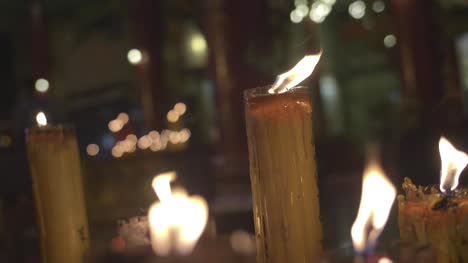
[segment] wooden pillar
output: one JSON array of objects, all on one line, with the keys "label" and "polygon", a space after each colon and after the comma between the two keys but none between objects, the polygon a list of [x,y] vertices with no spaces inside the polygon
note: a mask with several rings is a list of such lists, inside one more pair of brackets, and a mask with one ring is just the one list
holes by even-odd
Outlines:
[{"label": "wooden pillar", "polygon": [[215,168],[216,180],[216,191],[224,195],[231,193],[248,192],[249,188],[247,142],[246,138],[243,95],[244,90],[270,84],[274,80],[270,77],[257,71],[248,64],[248,54],[247,49],[252,47],[253,43],[266,42],[261,45],[267,49],[271,46],[268,42],[273,33],[268,31],[267,3],[263,0],[246,3],[242,1],[230,0],[204,0],[204,15],[203,28],[206,33],[209,52],[210,67],[209,71],[214,81],[216,89],[216,105],[217,111],[216,115],[220,134],[216,147],[216,151],[219,158]]},{"label": "wooden pillar", "polygon": [[44,78],[50,80],[50,69],[51,63],[49,49],[49,36],[46,22],[44,16],[43,10],[43,6],[40,0],[30,0],[29,3],[30,20],[31,30],[31,64],[32,76],[33,80],[40,78]]},{"label": "wooden pillar", "polygon": [[442,97],[443,91],[440,66],[441,62],[438,59],[436,45],[438,38],[437,29],[434,25],[434,19],[432,10],[434,7],[434,2],[425,0],[391,0],[391,6],[397,33],[399,48],[404,90],[403,88],[404,97],[409,100],[412,104],[418,103],[423,123],[430,122],[432,113],[434,109],[440,102]]},{"label": "wooden pillar", "polygon": [[139,49],[143,55],[142,61],[136,67],[139,79],[138,83],[141,102],[145,118],[145,124],[148,129],[153,128],[162,128],[164,124],[165,114],[163,107],[166,98],[165,89],[163,85],[162,46],[162,21],[160,11],[161,0],[135,0],[131,2],[131,17],[133,21],[133,33],[136,40],[136,44],[135,48]]}]

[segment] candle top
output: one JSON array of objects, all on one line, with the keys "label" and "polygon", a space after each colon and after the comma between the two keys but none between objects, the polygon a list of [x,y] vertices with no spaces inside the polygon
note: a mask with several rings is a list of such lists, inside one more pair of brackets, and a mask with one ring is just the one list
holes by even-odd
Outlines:
[{"label": "candle top", "polygon": [[468,189],[464,188],[458,188],[449,194],[441,193],[438,185],[428,186],[416,186],[409,178],[405,178],[402,187],[405,193],[404,195],[400,195],[398,199],[401,202],[409,201],[407,202],[415,202],[428,204],[432,210],[444,210],[453,208],[457,208],[462,201],[468,201]]},{"label": "candle top", "polygon": [[247,92],[245,100],[247,109],[247,114],[255,117],[275,119],[281,120],[285,118],[289,119],[292,117],[300,117],[309,116],[312,110],[309,93],[305,88],[295,90],[279,94],[257,94],[252,91],[249,95]]},{"label": "candle top", "polygon": [[52,124],[48,124],[47,126],[35,127],[30,128],[26,130],[26,140],[29,141],[45,141],[49,140],[53,138],[57,138],[74,137],[75,134],[73,128],[70,126],[59,124],[54,125]]}]

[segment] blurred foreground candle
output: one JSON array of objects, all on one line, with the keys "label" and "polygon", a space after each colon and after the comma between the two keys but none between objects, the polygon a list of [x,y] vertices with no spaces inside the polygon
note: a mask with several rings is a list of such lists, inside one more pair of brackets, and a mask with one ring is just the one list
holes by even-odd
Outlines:
[{"label": "blurred foreground candle", "polygon": [[41,251],[44,263],[82,263],[84,254],[89,247],[89,236],[81,173],[79,153],[74,131],[61,125],[48,125],[46,115],[41,111],[36,117],[38,127],[33,127],[27,131],[26,139],[36,204],[38,223],[40,229]]},{"label": "blurred foreground candle", "polygon": [[173,251],[182,255],[189,255],[193,250],[197,242],[204,230],[208,220],[208,206],[205,200],[199,196],[188,196],[185,190],[179,189],[172,192],[170,184],[176,177],[175,172],[168,172],[159,175],[154,178],[152,185],[160,201],[153,204],[150,208],[148,216],[150,231],[151,244],[155,253],[161,256],[167,256]]},{"label": "blurred foreground candle", "polygon": [[412,183],[410,179],[406,178],[403,187],[405,194],[398,196],[400,237],[402,241],[414,243],[422,245],[429,245],[437,252],[437,263],[455,263],[468,262],[468,189],[457,189],[459,177],[462,171],[468,163],[468,155],[463,152],[457,150],[448,140],[442,137],[439,142],[439,148],[441,160],[441,181],[439,187],[417,187]]},{"label": "blurred foreground candle", "polygon": [[351,235],[355,251],[358,259],[364,260],[368,257],[373,255],[377,240],[384,228],[396,196],[396,189],[390,181],[385,175],[381,168],[376,163],[370,163],[366,169],[363,180],[360,205],[356,219],[351,229]]},{"label": "blurred foreground candle", "polygon": [[316,262],[322,253],[322,229],[320,221],[320,216],[315,155],[315,147],[312,128],[312,110],[309,93],[305,87],[294,87],[311,74],[319,59],[321,54],[304,57],[291,71],[279,75],[273,87],[258,88],[246,91],[244,95],[250,164],[250,175],[252,188],[257,249],[257,263],[286,262]]}]

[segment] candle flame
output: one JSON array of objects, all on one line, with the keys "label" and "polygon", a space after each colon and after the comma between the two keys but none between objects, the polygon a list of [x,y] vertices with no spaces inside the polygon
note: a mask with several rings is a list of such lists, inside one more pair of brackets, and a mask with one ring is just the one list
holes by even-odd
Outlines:
[{"label": "candle flame", "polygon": [[455,190],[459,183],[459,178],[461,173],[468,163],[468,155],[465,153],[456,149],[445,137],[441,137],[439,141],[439,151],[441,160],[440,185],[440,189],[442,192],[451,191]]},{"label": "candle flame", "polygon": [[390,181],[385,175],[381,168],[376,164],[370,164],[366,169],[363,180],[361,198],[358,214],[354,223],[351,229],[351,235],[355,251],[361,253],[374,246],[387,221],[390,211],[396,196],[396,189]]},{"label": "candle flame", "polygon": [[154,252],[159,255],[166,256],[173,250],[183,255],[191,254],[198,240],[202,234],[206,226],[208,219],[208,206],[205,200],[199,196],[189,196],[184,188],[177,188],[172,191],[169,183],[176,178],[176,172],[168,172],[158,175],[153,179],[152,186],[161,202],[155,202],[150,208],[148,216],[149,220],[151,241]]},{"label": "candle flame", "polygon": [[267,91],[271,94],[278,94],[286,92],[291,89],[292,89],[312,74],[322,55],[322,50],[320,53],[312,55],[307,55],[301,60],[290,70],[282,74],[278,75],[272,87]]},{"label": "candle flame", "polygon": [[172,195],[170,183],[176,179],[176,174],[173,170],[169,172],[161,173],[154,177],[153,181],[152,182],[152,186],[157,196],[162,203],[163,203],[170,199]]},{"label": "candle flame", "polygon": [[40,127],[48,125],[47,124],[47,119],[45,113],[41,111],[42,112],[37,113],[36,118],[37,125]]}]

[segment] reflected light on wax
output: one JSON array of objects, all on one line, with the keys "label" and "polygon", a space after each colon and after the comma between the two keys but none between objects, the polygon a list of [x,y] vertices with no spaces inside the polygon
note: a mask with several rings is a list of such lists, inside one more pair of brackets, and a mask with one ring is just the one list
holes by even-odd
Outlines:
[{"label": "reflected light on wax", "polygon": [[322,52],[314,55],[307,55],[301,60],[290,70],[282,74],[278,75],[272,87],[268,91],[268,93],[273,94],[277,94],[286,92],[291,89],[295,87],[305,79],[310,76],[313,72],[321,57]]},{"label": "reflected light on wax", "polygon": [[459,178],[461,173],[468,163],[468,155],[464,152],[457,150],[445,137],[441,137],[439,141],[439,151],[441,160],[440,183],[440,189],[442,192],[451,191],[455,190],[459,183]]},{"label": "reflected light on wax", "polygon": [[153,251],[158,255],[165,256],[173,250],[182,255],[187,255],[191,253],[197,242],[204,230],[208,219],[208,206],[206,202],[202,197],[196,196],[188,196],[187,192],[183,189],[175,189],[171,192],[170,182],[176,178],[176,172],[169,172],[158,175],[152,180],[152,186],[161,202],[156,202],[151,205],[148,215],[150,228],[150,234]]},{"label": "reflected light on wax", "polygon": [[47,124],[47,119],[45,113],[41,111],[42,112],[37,113],[36,118],[37,125],[40,127],[46,126]]},{"label": "reflected light on wax", "polygon": [[358,213],[356,219],[353,224],[351,230],[351,235],[355,251],[361,253],[373,248],[386,223],[392,206],[396,196],[396,189],[390,181],[385,175],[381,168],[376,164],[369,164],[365,171],[362,186],[361,200]]}]

